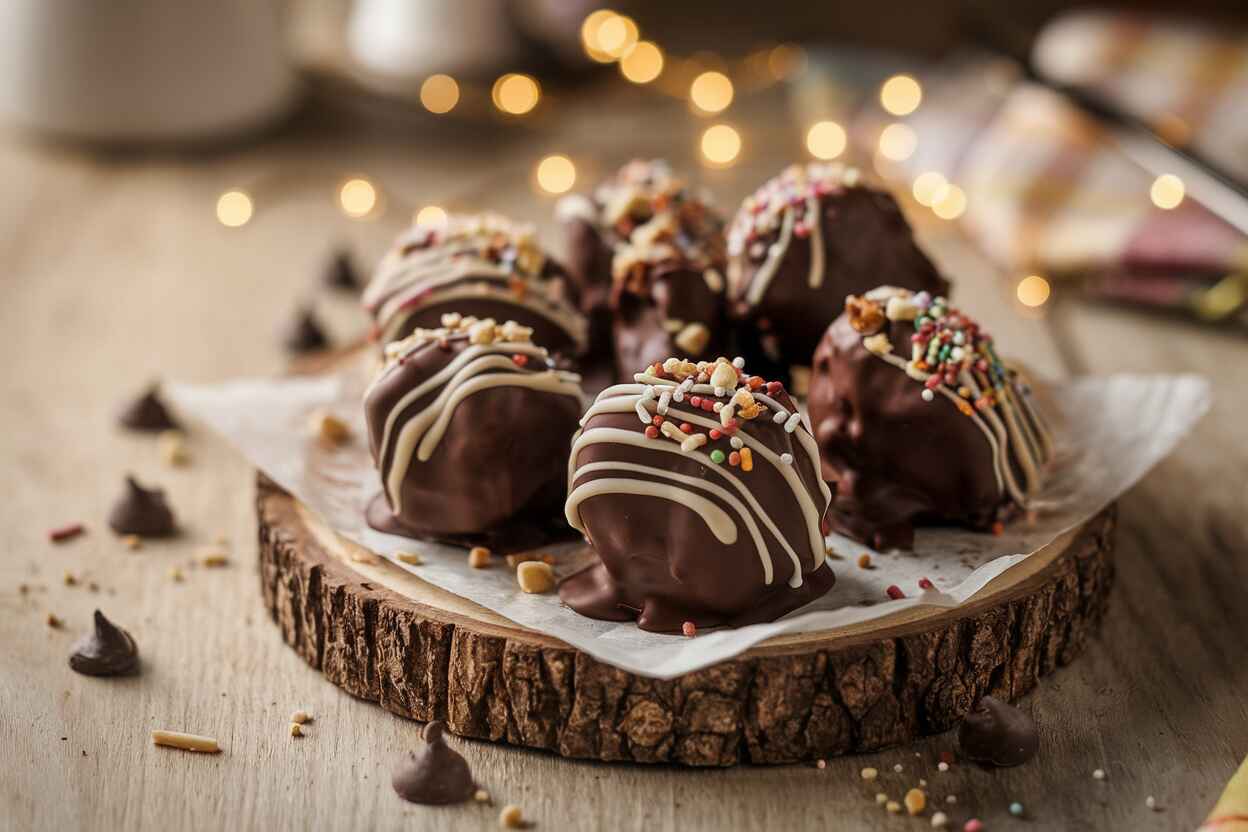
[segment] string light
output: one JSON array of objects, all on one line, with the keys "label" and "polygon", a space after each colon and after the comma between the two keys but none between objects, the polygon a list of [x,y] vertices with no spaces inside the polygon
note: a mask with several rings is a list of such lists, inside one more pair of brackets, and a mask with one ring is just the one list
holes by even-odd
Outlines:
[{"label": "string light", "polygon": [[423,106],[432,113],[443,114],[452,110],[459,101],[460,94],[458,84],[451,76],[443,74],[436,74],[429,77],[422,83],[420,91],[420,99]]},{"label": "string light", "polygon": [[945,177],[938,172],[929,171],[921,174],[914,179],[912,190],[914,197],[918,203],[926,207],[932,207],[948,187],[948,183]]},{"label": "string light", "polygon": [[561,194],[570,190],[576,182],[576,172],[574,164],[567,156],[556,154],[547,156],[540,161],[536,170],[536,177],[538,185],[542,190],[550,194]]},{"label": "string light", "polygon": [[627,80],[637,84],[646,84],[656,79],[662,72],[664,64],[664,57],[660,48],[654,43],[647,41],[640,41],[620,60],[620,71]]},{"label": "string light", "polygon": [[609,9],[599,9],[586,16],[581,27],[581,37],[583,47],[590,58],[598,62],[608,63],[614,58],[600,46],[599,33],[603,24],[608,20],[616,16],[616,12]]},{"label": "string light", "polygon": [[419,225],[438,228],[446,227],[448,220],[448,216],[446,211],[442,208],[436,205],[428,205],[421,208],[415,215],[415,222]]},{"label": "string light", "polygon": [[739,155],[742,143],[739,133],[732,127],[726,124],[718,124],[710,127],[703,133],[701,140],[701,151],[706,161],[713,166],[726,167],[732,165]]},{"label": "string light", "polygon": [[712,70],[703,72],[696,77],[690,86],[690,97],[696,107],[705,113],[712,114],[721,112],[731,104],[734,93],[732,82],[724,73]]},{"label": "string light", "polygon": [[614,59],[618,59],[625,55],[639,40],[639,31],[635,22],[629,17],[617,14],[613,14],[598,26],[596,39],[598,48]]},{"label": "string light", "polygon": [[537,81],[530,76],[517,73],[507,73],[496,80],[492,90],[492,98],[495,105],[500,111],[514,115],[525,115],[536,107],[540,99],[540,87]]},{"label": "string light", "polygon": [[879,152],[886,158],[893,161],[902,161],[909,158],[914,153],[917,146],[917,136],[914,130],[906,124],[898,123],[893,123],[884,128],[880,136],[878,146]]},{"label": "string light", "polygon": [[219,222],[226,227],[236,228],[244,225],[249,222],[253,215],[254,208],[252,199],[248,193],[242,190],[230,190],[221,194],[216,203],[216,215]]},{"label": "string light", "polygon": [[347,216],[357,219],[365,217],[371,213],[377,204],[377,192],[372,183],[362,178],[352,178],[343,183],[339,191],[339,202],[343,211]]},{"label": "string light", "polygon": [[880,92],[880,101],[885,110],[896,116],[903,116],[914,112],[921,103],[922,95],[922,89],[918,81],[907,74],[891,76],[882,86]]},{"label": "string light", "polygon": [[1150,198],[1154,205],[1165,210],[1170,210],[1179,206],[1185,198],[1185,187],[1183,182],[1178,176],[1171,174],[1164,174],[1157,177],[1150,188]]},{"label": "string light", "polygon": [[1039,307],[1046,303],[1051,293],[1051,287],[1049,283],[1044,277],[1037,275],[1030,275],[1023,278],[1016,287],[1016,295],[1020,303],[1028,307],[1034,308]]},{"label": "string light", "polygon": [[932,206],[932,210],[940,219],[953,220],[958,218],[965,212],[967,205],[967,199],[963,190],[956,185],[948,184],[937,197]]},{"label": "string light", "polygon": [[837,123],[833,121],[820,121],[811,126],[807,132],[806,141],[807,148],[812,155],[821,160],[828,160],[836,158],[844,151],[847,145],[847,135],[844,129]]},{"label": "string light", "polygon": [[767,60],[768,69],[776,80],[783,80],[801,75],[805,70],[807,62],[806,53],[801,47],[791,44],[780,44],[772,49],[768,55]]}]

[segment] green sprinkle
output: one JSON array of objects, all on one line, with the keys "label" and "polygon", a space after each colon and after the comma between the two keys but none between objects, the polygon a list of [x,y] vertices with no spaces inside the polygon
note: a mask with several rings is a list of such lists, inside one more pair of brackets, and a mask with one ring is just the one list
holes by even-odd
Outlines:
[{"label": "green sprinkle", "polygon": [[725,459],[725,454],[721,450],[715,449],[710,454],[710,459],[716,464],[722,464]]}]

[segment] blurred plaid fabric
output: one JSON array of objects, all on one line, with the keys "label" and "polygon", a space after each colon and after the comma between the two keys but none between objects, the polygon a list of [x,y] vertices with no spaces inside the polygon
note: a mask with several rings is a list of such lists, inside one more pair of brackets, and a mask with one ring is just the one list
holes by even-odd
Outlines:
[{"label": "blurred plaid fabric", "polygon": [[[919,136],[915,154],[890,172],[907,184],[924,171],[939,171],[968,194],[963,227],[991,256],[1014,271],[1036,270],[1052,277],[1095,277],[1103,294],[1127,293],[1128,299],[1164,305],[1175,303],[1192,287],[1207,286],[1248,266],[1248,239],[1188,198],[1173,210],[1158,209],[1149,198],[1155,176],[1122,154],[1097,123],[1053,92],[1020,80],[1013,64],[983,57],[959,59],[925,78],[923,106],[907,120]],[[1174,139],[1185,139],[1248,180],[1248,38],[1233,38],[1210,28],[1116,15],[1081,13],[1051,23],[1036,44],[1036,61],[1045,73],[1065,82],[1088,85]]]}]

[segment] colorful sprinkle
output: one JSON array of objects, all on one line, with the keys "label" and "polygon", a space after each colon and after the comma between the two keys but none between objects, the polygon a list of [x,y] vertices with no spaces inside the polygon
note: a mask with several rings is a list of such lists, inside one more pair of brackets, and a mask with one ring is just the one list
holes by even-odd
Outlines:
[{"label": "colorful sprinkle", "polygon": [[1016,801],[1009,804],[1009,810],[1010,814],[1016,817],[1021,817],[1024,813],[1024,806],[1019,802]]},{"label": "colorful sprinkle", "polygon": [[780,455],[780,460],[782,464],[788,465],[792,465],[793,461],[793,457],[791,453],[785,452]]},{"label": "colorful sprinkle", "polygon": [[753,462],[751,449],[747,447],[743,447],[740,452],[741,456],[741,467],[743,471],[748,472],[753,469]]},{"label": "colorful sprinkle", "polygon": [[79,536],[85,532],[85,526],[81,523],[75,523],[52,529],[48,533],[48,537],[51,542],[64,542]]},{"label": "colorful sprinkle", "polygon": [[686,434],[691,434],[693,431],[693,427],[690,423],[686,422],[682,422],[679,427],[680,431]]},{"label": "colorful sprinkle", "polygon": [[709,430],[709,435],[712,440],[718,440],[723,436],[722,431],[717,428],[713,428]]},{"label": "colorful sprinkle", "polygon": [[732,466],[738,466],[740,462],[740,453],[737,451],[733,451],[729,453],[728,458],[729,464]]},{"label": "colorful sprinkle", "polygon": [[645,428],[645,436],[650,439],[657,439],[660,435],[659,428],[654,425],[650,425]]},{"label": "colorful sprinkle", "polygon": [[905,596],[902,590],[896,585],[891,585],[885,590],[888,597],[895,600],[904,598]]},{"label": "colorful sprinkle", "polygon": [[925,577],[919,579],[918,584],[919,588],[926,591],[935,589],[935,587],[931,580]]},{"label": "colorful sprinkle", "polygon": [[529,360],[529,356],[517,353],[512,355],[512,360],[517,366],[522,367],[526,366]]},{"label": "colorful sprinkle", "polygon": [[963,827],[964,832],[982,832],[984,828],[984,824],[978,818],[972,818],[965,823]]},{"label": "colorful sprinkle", "polygon": [[725,460],[725,455],[720,449],[714,449],[709,455],[712,462],[716,464],[722,464]]},{"label": "colorful sprinkle", "polygon": [[871,558],[870,553],[862,552],[857,559],[858,568],[867,569],[871,568]]}]

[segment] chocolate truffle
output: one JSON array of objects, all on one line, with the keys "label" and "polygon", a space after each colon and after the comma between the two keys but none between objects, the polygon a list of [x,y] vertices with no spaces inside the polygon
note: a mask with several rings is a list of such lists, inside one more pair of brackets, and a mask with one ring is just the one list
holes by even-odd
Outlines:
[{"label": "chocolate truffle", "polygon": [[600,563],[565,580],[560,587],[561,598],[581,614],[605,620],[635,620],[643,630],[692,631],[704,626],[739,625],[774,619],[824,594],[836,580],[825,558],[822,522],[831,495],[819,474],[818,452],[810,428],[781,384],[745,374],[741,359],[698,363],[672,358],[634,375],[635,383],[617,385],[602,392],[584,417],[569,460],[570,489],[565,508],[569,524],[582,530],[600,557]]},{"label": "chocolate truffle", "polygon": [[382,481],[383,493],[370,505],[368,519],[375,529],[417,537],[468,542],[458,536],[497,535],[503,544],[520,542],[522,535],[502,533],[507,526],[549,523],[561,517],[559,507],[566,488],[566,455],[584,405],[578,375],[555,368],[546,350],[531,342],[532,330],[511,321],[504,324],[447,314],[440,329],[420,330],[386,347],[386,363],[366,393],[364,406],[371,451]]},{"label": "chocolate truffle", "polygon": [[578,308],[575,289],[559,265],[538,246],[531,226],[515,224],[499,215],[452,215],[444,224],[415,224],[401,235],[379,265],[363,296],[364,305],[375,321],[377,338],[384,344],[404,338],[418,328],[437,328],[444,313],[456,313],[481,319],[512,320],[533,330],[535,340],[556,354],[575,355],[583,352],[587,339],[587,323]]},{"label": "chocolate truffle", "polygon": [[878,548],[911,547],[916,523],[953,523],[984,531],[1027,507],[1041,488],[1044,470],[1052,454],[1052,439],[1022,374],[1000,360],[990,334],[943,298],[892,287],[882,287],[846,301],[844,313],[830,326],[815,355],[808,407],[827,479],[837,481],[831,516],[835,529]]},{"label": "chocolate truffle", "polygon": [[137,398],[126,405],[118,415],[118,422],[126,429],[143,432],[160,432],[176,429],[180,426],[169,412],[159,395],[159,385],[153,384]]},{"label": "chocolate truffle", "polygon": [[751,363],[762,357],[780,372],[788,372],[789,366],[809,367],[815,349],[831,321],[840,313],[846,295],[861,294],[881,284],[945,295],[948,284],[916,244],[910,228],[892,196],[862,184],[858,170],[838,164],[812,163],[791,166],[745,199],[728,232],[730,304],[742,339],[741,346]]},{"label": "chocolate truffle", "polygon": [[708,196],[696,194],[672,174],[665,162],[634,160],[596,188],[592,198],[577,195],[560,201],[558,215],[567,239],[569,269],[581,285],[584,308],[595,323],[593,354],[613,350],[618,376],[628,378],[635,369],[677,353],[696,359],[710,359],[725,348],[724,274],[726,267],[724,222],[710,206]]},{"label": "chocolate truffle", "polygon": [[143,537],[165,537],[175,535],[177,530],[174,515],[165,498],[163,490],[143,488],[133,476],[127,475],[125,491],[113,505],[108,520],[110,527],[118,534],[126,535],[131,534]]},{"label": "chocolate truffle", "polygon": [[1003,767],[1017,766],[1029,760],[1039,751],[1039,735],[1034,721],[1025,712],[991,696],[983,696],[966,716],[957,733],[962,754],[971,760]]},{"label": "chocolate truffle", "polygon": [[457,752],[446,744],[444,737],[445,723],[434,721],[425,726],[424,734],[425,746],[417,753],[410,753],[392,775],[392,786],[398,795],[409,802],[430,805],[444,805],[464,802],[472,798],[476,790],[476,785],[467,761]]},{"label": "chocolate truffle", "polygon": [[137,671],[139,663],[137,646],[131,634],[109,621],[98,608],[94,613],[92,630],[82,636],[72,649],[69,659],[69,666],[78,673],[94,676],[111,676],[126,675]]}]

